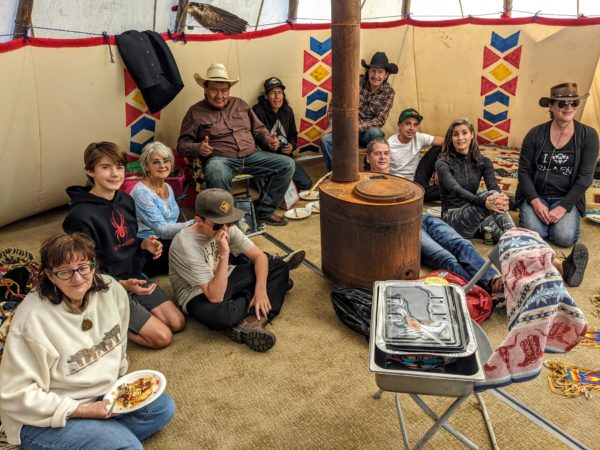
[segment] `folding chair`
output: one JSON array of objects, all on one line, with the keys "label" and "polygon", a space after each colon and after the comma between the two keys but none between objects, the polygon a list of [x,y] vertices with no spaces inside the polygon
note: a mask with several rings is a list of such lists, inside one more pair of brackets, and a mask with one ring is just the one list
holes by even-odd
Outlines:
[{"label": "folding chair", "polygon": [[[396,388],[375,371],[378,388],[373,397],[379,400],[385,390],[395,392],[395,402],[405,450],[410,448],[408,433],[401,405],[401,394],[408,394],[415,402],[434,422],[434,423],[412,449],[422,449],[441,427],[471,449],[478,448],[472,441],[447,423],[450,418],[470,396],[474,395],[480,407],[493,449],[498,449],[495,435],[484,400],[479,393],[474,392],[474,386],[478,380],[466,381],[450,377],[440,380],[439,384],[435,385],[431,383],[431,376],[427,376],[429,383],[423,383],[427,372],[415,370],[400,370],[391,375],[408,377],[410,383],[402,383],[402,386],[411,386],[401,390]],[[477,323],[472,321],[477,347],[476,356],[481,368],[493,352],[491,345],[485,333]],[[435,414],[420,396],[429,395],[455,398],[451,405],[440,415]],[[494,263],[499,269],[499,250],[497,245],[490,253],[485,264],[464,288],[466,293]],[[375,343],[373,332],[370,341],[370,359],[372,363]],[[372,318],[371,325],[376,322]]]}]

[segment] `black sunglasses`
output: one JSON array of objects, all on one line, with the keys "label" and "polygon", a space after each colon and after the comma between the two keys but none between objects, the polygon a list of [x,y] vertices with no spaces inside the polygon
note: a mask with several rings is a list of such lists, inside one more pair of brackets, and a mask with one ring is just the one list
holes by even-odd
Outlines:
[{"label": "black sunglasses", "polygon": [[236,223],[228,223],[226,224],[213,224],[212,229],[213,231],[217,231],[221,229],[226,225],[229,227],[230,227]]},{"label": "black sunglasses", "polygon": [[557,102],[558,107],[562,109],[570,105],[571,105],[575,108],[577,108],[579,106],[580,102],[580,100],[563,100]]}]

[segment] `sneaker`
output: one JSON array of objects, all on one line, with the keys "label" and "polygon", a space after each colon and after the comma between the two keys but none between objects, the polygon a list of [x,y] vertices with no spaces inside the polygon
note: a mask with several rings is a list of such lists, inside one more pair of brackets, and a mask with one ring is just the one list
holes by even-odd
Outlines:
[{"label": "sneaker", "polygon": [[282,258],[282,261],[285,262],[289,270],[293,270],[300,266],[300,264],[304,261],[306,254],[304,250],[297,250],[288,254]]},{"label": "sneaker", "polygon": [[278,226],[282,226],[287,225],[288,221],[287,217],[277,215],[273,212],[271,215],[263,217],[258,219],[258,222],[268,224],[266,225]]},{"label": "sneaker", "polygon": [[575,243],[570,254],[565,259],[562,263],[563,272],[562,276],[565,283],[571,287],[577,287],[582,283],[587,265],[589,256],[588,250],[584,244],[579,243]]},{"label": "sneaker", "polygon": [[244,343],[251,349],[258,352],[265,352],[271,349],[276,344],[276,338],[273,333],[264,329],[268,319],[265,317],[259,320],[254,315],[250,315],[235,327],[227,329],[226,333],[229,338],[238,343]]},{"label": "sneaker", "polygon": [[501,276],[496,276],[491,282],[491,299],[495,308],[499,308],[505,306],[506,302],[503,281]]}]

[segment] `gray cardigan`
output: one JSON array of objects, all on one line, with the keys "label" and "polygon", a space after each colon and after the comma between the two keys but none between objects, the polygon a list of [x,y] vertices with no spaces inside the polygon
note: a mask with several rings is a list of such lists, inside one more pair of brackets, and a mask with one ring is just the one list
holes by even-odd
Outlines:
[{"label": "gray cardigan", "polygon": [[[598,133],[592,128],[574,120],[575,125],[574,138],[575,155],[574,170],[570,180],[570,188],[561,204],[569,213],[575,205],[583,217],[586,209],[585,200],[585,192],[592,182],[594,170],[598,158],[599,148]],[[518,184],[515,196],[516,201],[520,204],[525,201],[529,203],[539,196],[535,189],[535,182],[538,175],[536,162],[544,146],[549,143],[551,120],[531,129],[524,138],[520,154],[518,174]]]}]

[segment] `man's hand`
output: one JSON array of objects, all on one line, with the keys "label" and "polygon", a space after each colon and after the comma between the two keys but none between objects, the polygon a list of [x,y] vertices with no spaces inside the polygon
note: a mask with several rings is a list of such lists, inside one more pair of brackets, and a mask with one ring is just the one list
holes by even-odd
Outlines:
[{"label": "man's hand", "polygon": [[288,145],[283,148],[282,153],[288,155],[292,153],[293,149],[292,145],[288,143]]},{"label": "man's hand", "polygon": [[280,142],[276,134],[272,133],[270,133],[267,137],[267,143],[269,147],[272,151],[277,151],[280,145]]},{"label": "man's hand", "polygon": [[549,218],[549,223],[553,223],[551,224],[557,223],[563,218],[566,213],[566,209],[562,206],[558,206],[550,210],[548,214]]},{"label": "man's hand", "polygon": [[153,255],[153,259],[159,259],[162,254],[163,249],[163,245],[156,236],[150,236],[142,241],[141,246],[142,250],[146,250]]},{"label": "man's hand", "polygon": [[97,401],[89,404],[79,405],[75,411],[71,414],[70,418],[77,418],[96,419],[101,420],[118,415],[119,414],[112,413],[108,417],[109,408],[108,406],[109,400],[103,400],[101,401]]},{"label": "man's hand", "polygon": [[126,290],[130,292],[134,293],[138,295],[149,295],[153,293],[157,285],[148,281],[149,280],[141,279],[129,278],[131,279],[121,280],[119,281]]},{"label": "man's hand", "polygon": [[530,203],[536,214],[544,224],[548,224],[552,223],[551,220],[548,208],[539,198],[536,198],[530,202]]},{"label": "man's hand", "polygon": [[271,305],[266,291],[261,291],[255,290],[255,292],[249,307],[255,306],[255,312],[257,319],[261,320],[261,312],[266,318],[271,309]]},{"label": "man's hand", "polygon": [[209,140],[208,136],[205,136],[204,140],[201,142],[199,151],[200,155],[205,157],[211,155],[213,151],[213,147],[209,145]]},{"label": "man's hand", "polygon": [[221,258],[229,258],[230,251],[229,242],[229,235],[227,230],[223,228],[216,233],[214,238],[216,242],[219,252]]}]

